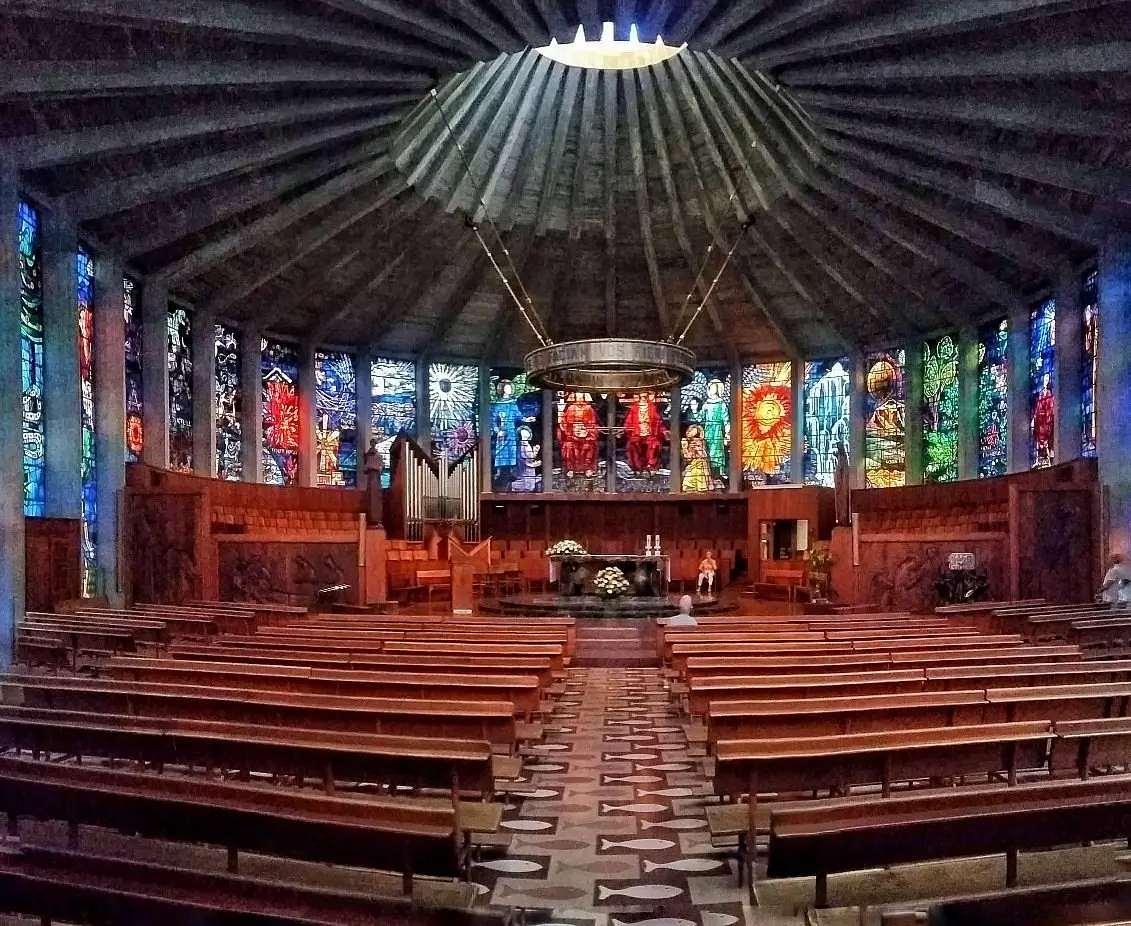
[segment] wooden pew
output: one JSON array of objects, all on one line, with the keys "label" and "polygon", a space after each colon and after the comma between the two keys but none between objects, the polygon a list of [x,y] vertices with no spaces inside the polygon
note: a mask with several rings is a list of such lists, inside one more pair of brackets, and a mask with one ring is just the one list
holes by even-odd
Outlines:
[{"label": "wooden pew", "polygon": [[1102,719],[1059,721],[1055,725],[1056,736],[1050,758],[1050,769],[1053,775],[1075,775],[1082,779],[1088,778],[1096,768],[1104,769],[1131,765],[1131,717],[1108,717]]},{"label": "wooden pew", "polygon": [[1131,682],[1131,659],[1120,660],[1092,660],[1059,662],[1013,663],[955,666],[934,666],[925,668],[927,688],[940,690],[969,688],[972,684],[978,687],[1015,687],[1041,685],[1053,679],[1058,684],[1077,684],[1089,682]]},{"label": "wooden pew", "polygon": [[78,611],[71,614],[63,615],[41,612],[29,612],[25,615],[24,624],[42,626],[46,625],[87,630],[98,630],[102,629],[126,631],[132,634],[136,642],[161,647],[167,646],[171,636],[169,625],[162,620],[139,617],[95,616],[83,611]]},{"label": "wooden pew", "polygon": [[1054,716],[1062,720],[1096,718],[1095,707],[1097,702],[1103,705],[1101,716],[1126,716],[1131,695],[1131,683],[1086,683],[1075,685],[1057,685],[1021,688],[987,688],[986,697],[991,704],[1005,704],[1007,720],[1021,721]]},{"label": "wooden pew", "polygon": [[1121,615],[1114,614],[1110,617],[1073,620],[1070,625],[1069,638],[1087,652],[1101,654],[1127,650],[1131,645],[1131,612]]},{"label": "wooden pew", "polygon": [[178,611],[142,611],[123,609],[91,608],[82,607],[76,610],[72,617],[91,620],[159,621],[167,625],[172,633],[179,636],[206,637],[219,633],[220,625],[216,616]]},{"label": "wooden pew", "polygon": [[10,675],[0,679],[4,703],[51,709],[130,714],[147,717],[174,717],[313,729],[364,732],[403,736],[444,737],[487,741],[497,748],[512,754],[518,739],[513,705],[509,702],[467,701],[418,701],[284,693],[245,689],[130,682],[96,679]]},{"label": "wooden pew", "polygon": [[773,676],[688,676],[688,713],[694,716],[706,715],[710,703],[720,704],[732,701],[761,700],[773,699],[787,702],[796,699],[855,694],[883,695],[921,692],[925,685],[926,678],[921,668],[856,672],[796,674]]},{"label": "wooden pew", "polygon": [[411,893],[414,875],[454,878],[466,870],[466,853],[453,805],[384,798],[349,799],[335,795],[99,769],[0,757],[0,810],[8,815],[9,835],[17,835],[19,817],[66,821],[70,826],[93,825],[161,839],[209,843],[227,848],[230,872],[238,872],[239,853],[248,851],[309,861],[391,871],[401,874],[404,893]]},{"label": "wooden pew", "polygon": [[769,877],[815,876],[817,907],[827,906],[827,876],[832,873],[935,860],[1005,853],[1007,862],[1006,886],[1016,884],[1018,852],[1117,838],[1127,838],[1131,833],[1131,778],[1100,778],[1083,781],[1044,783],[996,789],[956,789],[811,810],[794,806],[772,814],[767,873]]},{"label": "wooden pew", "polygon": [[986,893],[932,904],[928,911],[927,926],[1004,926],[1008,924],[1023,924],[1027,926],[1120,926],[1131,921],[1131,881],[1119,877],[1080,882],[1069,885],[1028,886],[1000,892]]}]

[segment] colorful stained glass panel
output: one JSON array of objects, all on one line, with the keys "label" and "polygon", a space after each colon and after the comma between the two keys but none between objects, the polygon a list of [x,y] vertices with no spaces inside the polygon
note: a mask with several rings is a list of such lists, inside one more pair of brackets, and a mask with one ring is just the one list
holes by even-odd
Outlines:
[{"label": "colorful stained glass panel", "polygon": [[922,344],[922,366],[923,400],[922,408],[923,476],[926,482],[950,482],[958,480],[958,423],[959,417],[958,346],[951,335]]},{"label": "colorful stained glass panel", "polygon": [[864,405],[865,421],[865,485],[869,488],[880,488],[905,485],[906,479],[906,391],[905,350],[867,354],[866,367]]},{"label": "colorful stained glass panel", "polygon": [[319,485],[353,487],[357,485],[358,450],[357,445],[357,385],[354,358],[349,353],[315,351],[316,405],[317,480]]},{"label": "colorful stained glass panel", "polygon": [[1083,317],[1083,354],[1081,408],[1082,421],[1081,452],[1082,457],[1095,457],[1097,453],[1096,391],[1098,379],[1098,340],[1100,319],[1099,314],[1097,272],[1092,270],[1085,274],[1081,294],[1081,302]]},{"label": "colorful stained glass panel", "polygon": [[542,390],[534,387],[527,382],[525,371],[512,369],[491,370],[490,389],[491,402],[489,423],[491,443],[492,489],[497,492],[538,492],[542,490],[541,458],[542,428]]},{"label": "colorful stained glass panel", "polygon": [[412,436],[416,434],[417,401],[416,396],[416,366],[414,362],[377,358],[371,364],[372,411],[371,416],[372,438],[377,440],[378,449],[383,456],[385,468],[381,478],[384,488],[391,486],[392,450],[396,438],[402,434]]},{"label": "colorful stained glass panel", "polygon": [[1005,475],[1008,470],[1009,399],[1008,354],[1009,327],[1007,318],[984,327],[979,334],[978,425],[979,445],[979,477],[984,478]]},{"label": "colorful stained glass panel", "polygon": [[1049,467],[1054,461],[1056,415],[1055,300],[1050,300],[1044,302],[1032,311],[1030,322],[1030,461],[1033,468]]},{"label": "colorful stained glass panel", "polygon": [[242,357],[242,339],[239,330],[218,322],[215,326],[215,397],[216,475],[223,480],[240,481],[243,477],[242,395],[240,380]]},{"label": "colorful stained glass panel", "polygon": [[680,422],[682,433],[680,440],[681,465],[680,482],[682,492],[726,491],[729,487],[731,432],[731,376],[726,370],[695,370],[691,381],[680,389]]},{"label": "colorful stained glass panel", "polygon": [[125,332],[124,354],[125,358],[125,462],[136,463],[141,461],[144,447],[142,351],[140,311],[136,301],[139,295],[137,284],[130,277],[123,277],[123,297]]},{"label": "colorful stained glass panel", "polygon": [[46,495],[45,454],[45,424],[43,414],[43,395],[44,319],[39,214],[31,204],[21,201],[19,205],[18,254],[20,282],[20,341],[22,381],[23,501],[24,515],[31,517],[44,516]]},{"label": "colorful stained glass panel", "polygon": [[453,461],[474,448],[478,439],[478,367],[471,365],[431,363],[428,370],[429,411],[433,454]]},{"label": "colorful stained glass panel", "polygon": [[555,433],[553,452],[553,485],[555,490],[567,492],[602,493],[607,491],[608,455],[609,450],[608,433],[609,397],[605,394],[574,393],[556,392],[554,401]]},{"label": "colorful stained glass panel", "polygon": [[671,488],[671,397],[669,392],[643,392],[630,394],[618,394],[615,407],[617,435],[615,463],[616,469],[616,488],[618,492],[669,492]]},{"label": "colorful stained glass panel", "polygon": [[94,381],[94,262],[89,252],[81,247],[76,256],[76,295],[81,402],[80,407],[81,435],[81,550],[82,557],[81,591],[84,598],[97,594],[97,486]]},{"label": "colorful stained glass panel", "polygon": [[804,385],[804,448],[803,467],[805,484],[834,487],[839,451],[842,447],[847,457],[851,451],[850,402],[852,380],[850,360],[846,358],[816,361],[806,363]]},{"label": "colorful stained glass panel", "polygon": [[261,354],[263,418],[263,461],[264,483],[287,486],[296,484],[298,476],[300,419],[298,392],[299,368],[298,350],[292,345],[272,339],[262,339]]},{"label": "colorful stained glass panel", "polygon": [[741,417],[743,482],[749,487],[790,483],[791,476],[792,424],[792,364],[787,361],[778,363],[765,363],[746,366],[743,371]]}]

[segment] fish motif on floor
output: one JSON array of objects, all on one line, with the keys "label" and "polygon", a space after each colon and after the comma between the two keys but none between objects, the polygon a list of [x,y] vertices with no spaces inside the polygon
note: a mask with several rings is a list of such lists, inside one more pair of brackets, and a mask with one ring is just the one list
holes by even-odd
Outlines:
[{"label": "fish motif on floor", "polygon": [[642,765],[638,765],[633,771],[645,771],[645,770],[670,772],[679,771],[685,771],[691,768],[689,763],[670,762],[652,766]]},{"label": "fish motif on floor", "polygon": [[672,820],[651,822],[649,821],[639,821],[642,829],[663,828],[678,830],[687,830],[700,829],[704,828],[708,825],[706,819],[682,818],[677,818]]},{"label": "fish motif on floor", "polygon": [[616,875],[631,871],[636,867],[635,862],[608,858],[573,864],[559,862],[556,866],[556,871],[580,871],[598,875]]},{"label": "fish motif on floor", "polygon": [[547,841],[535,841],[536,837],[515,837],[515,851],[524,851],[545,850],[566,852],[571,851],[577,851],[588,847],[590,843],[586,841],[555,838]]},{"label": "fish motif on floor", "polygon": [[663,781],[663,776],[647,775],[613,776],[605,775],[602,782],[606,784],[617,782],[632,784],[648,784]]},{"label": "fish motif on floor", "polygon": [[639,792],[638,797],[651,796],[659,796],[671,798],[682,798],[694,796],[695,792],[694,788],[684,787],[672,787],[654,791],[643,791]]},{"label": "fish motif on floor", "polygon": [[678,727],[655,727],[650,731],[657,734],[666,734],[683,733],[682,729]]},{"label": "fish motif on floor", "polygon": [[601,805],[601,813],[610,813],[619,811],[628,813],[641,814],[662,812],[670,809],[667,805],[654,803],[636,803],[625,805],[614,805],[603,803]]},{"label": "fish motif on floor", "polygon": [[701,857],[688,857],[669,862],[661,863],[644,860],[643,864],[645,873],[649,873],[659,870],[668,870],[686,872],[705,872],[715,870],[724,866],[723,860]]},{"label": "fish motif on floor", "polygon": [[534,764],[525,766],[525,771],[531,773],[548,773],[565,771],[569,766],[558,764]]},{"label": "fish motif on floor", "polygon": [[576,900],[589,894],[589,890],[562,885],[546,885],[542,886],[530,885],[515,886],[504,883],[498,886],[500,899],[506,899],[510,897],[523,896],[543,901],[558,902],[566,902]]},{"label": "fish motif on floor", "polygon": [[739,922],[738,917],[730,914],[721,914],[710,911],[702,911],[702,926],[733,926]]},{"label": "fish motif on floor", "polygon": [[548,744],[536,744],[529,748],[540,751],[554,751],[567,750],[571,747],[567,744],[561,744],[552,743]]},{"label": "fish motif on floor", "polygon": [[541,799],[558,796],[559,792],[552,789],[541,788],[536,790],[517,792],[513,791],[508,793],[512,796],[527,799]]},{"label": "fish motif on floor", "polygon": [[659,758],[659,756],[651,753],[636,753],[631,752],[622,754],[612,753],[603,753],[602,760],[606,762],[615,761],[631,761],[654,760]]},{"label": "fish motif on floor", "polygon": [[625,841],[614,841],[601,836],[601,851],[607,851],[613,848],[623,848],[632,851],[661,851],[675,847],[676,843],[669,840],[653,838],[638,838]]},{"label": "fish motif on floor", "polygon": [[603,901],[613,897],[626,897],[641,900],[654,900],[671,899],[684,893],[684,889],[673,885],[653,884],[642,884],[619,889],[610,888],[603,885],[598,886],[598,901]]},{"label": "fish motif on floor", "polygon": [[650,726],[652,722],[651,720],[628,719],[612,719],[610,720],[606,720],[606,725],[623,725],[635,727],[639,726],[644,727]]},{"label": "fish motif on floor", "polygon": [[629,923],[612,917],[610,921],[611,926],[699,926],[695,922],[681,918],[665,917],[660,918],[653,918]]},{"label": "fish motif on floor", "polygon": [[606,709],[608,713],[643,713],[647,711],[647,708],[640,706],[623,706],[619,707],[614,707]]},{"label": "fish motif on floor", "polygon": [[534,832],[553,828],[553,823],[545,820],[527,819],[503,820],[500,825],[504,828],[519,831],[523,831]]},{"label": "fish motif on floor", "polygon": [[502,858],[494,860],[473,862],[471,867],[479,867],[506,874],[528,874],[544,870],[544,865],[525,859]]},{"label": "fish motif on floor", "polygon": [[656,736],[649,734],[642,734],[634,733],[634,734],[615,736],[604,736],[604,742],[611,742],[622,741],[629,742],[642,742],[654,740]]},{"label": "fish motif on floor", "polygon": [[576,814],[592,812],[593,808],[591,804],[550,802],[539,804],[536,809],[539,814],[553,815]]},{"label": "fish motif on floor", "polygon": [[470,885],[476,896],[484,896],[490,892],[490,888],[484,885],[475,882],[471,882]]}]

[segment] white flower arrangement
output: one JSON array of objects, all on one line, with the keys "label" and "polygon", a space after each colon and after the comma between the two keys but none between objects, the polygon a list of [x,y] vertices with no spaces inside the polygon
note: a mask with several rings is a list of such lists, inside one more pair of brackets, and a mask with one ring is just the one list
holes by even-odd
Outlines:
[{"label": "white flower arrangement", "polygon": [[579,543],[573,540],[559,540],[551,546],[547,551],[547,555],[552,556],[582,556],[587,555],[586,549]]},{"label": "white flower arrangement", "polygon": [[600,570],[596,575],[593,582],[594,586],[603,597],[614,598],[622,596],[632,588],[631,584],[622,571],[617,566],[609,566]]}]

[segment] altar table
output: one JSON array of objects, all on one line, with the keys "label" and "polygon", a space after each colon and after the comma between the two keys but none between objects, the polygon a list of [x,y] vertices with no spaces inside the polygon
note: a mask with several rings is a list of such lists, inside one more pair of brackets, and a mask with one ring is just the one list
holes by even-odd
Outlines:
[{"label": "altar table", "polygon": [[556,555],[549,557],[549,577],[551,582],[559,582],[562,595],[596,594],[592,581],[600,570],[609,566],[617,566],[634,586],[633,595],[640,597],[666,596],[670,579],[670,558],[667,554],[651,555],[623,553],[617,554]]}]

